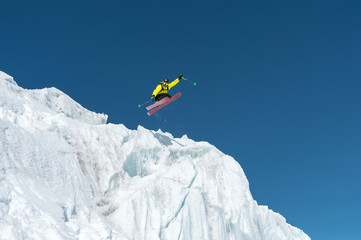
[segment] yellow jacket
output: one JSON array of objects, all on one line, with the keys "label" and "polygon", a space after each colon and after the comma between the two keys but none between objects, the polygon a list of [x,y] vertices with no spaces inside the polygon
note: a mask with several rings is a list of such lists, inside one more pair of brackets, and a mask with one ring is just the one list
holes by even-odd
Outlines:
[{"label": "yellow jacket", "polygon": [[166,86],[162,83],[158,84],[155,90],[154,90],[152,95],[155,97],[156,96],[161,93],[167,93],[169,89],[170,89],[178,83],[180,79],[178,78]]}]

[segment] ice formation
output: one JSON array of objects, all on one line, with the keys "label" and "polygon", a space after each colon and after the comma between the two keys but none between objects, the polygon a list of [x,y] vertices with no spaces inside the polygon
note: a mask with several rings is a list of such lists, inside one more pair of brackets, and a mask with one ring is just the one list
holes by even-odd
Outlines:
[{"label": "ice formation", "polygon": [[107,124],[107,116],[89,111],[62,92],[54,88],[35,90],[22,89],[10,76],[0,71],[0,239],[89,239],[154,240],[158,239],[213,240],[306,240],[310,239],[303,231],[288,224],[281,215],[270,210],[265,206],[259,206],[250,193],[248,181],[240,165],[231,157],[223,153],[207,142],[196,142],[185,136],[176,139],[170,133],[148,130],[140,126],[135,130],[130,130],[123,125]]}]

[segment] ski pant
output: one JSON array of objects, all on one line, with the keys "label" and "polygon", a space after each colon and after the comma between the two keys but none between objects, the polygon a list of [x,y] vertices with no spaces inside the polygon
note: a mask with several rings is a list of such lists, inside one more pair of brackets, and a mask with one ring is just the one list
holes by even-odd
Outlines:
[{"label": "ski pant", "polygon": [[166,97],[171,98],[172,96],[166,93],[162,93],[158,94],[155,98],[156,101],[160,101],[162,99]]}]

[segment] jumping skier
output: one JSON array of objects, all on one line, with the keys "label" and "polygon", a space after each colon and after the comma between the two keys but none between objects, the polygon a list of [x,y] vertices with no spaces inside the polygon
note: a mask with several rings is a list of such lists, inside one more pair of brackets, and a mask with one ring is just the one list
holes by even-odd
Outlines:
[{"label": "jumping skier", "polygon": [[166,78],[161,82],[158,84],[151,97],[151,100],[146,102],[142,104],[138,104],[139,108],[148,103],[151,101],[156,101],[156,102],[146,107],[147,113],[149,116],[153,114],[169,104],[176,100],[181,96],[180,92],[176,94],[172,97],[172,96],[168,94],[168,91],[174,86],[182,79],[191,83],[195,86],[197,84],[183,77],[182,73],[178,78],[173,81],[173,82],[169,83],[169,80]]},{"label": "jumping skier", "polygon": [[167,97],[170,99],[172,96],[168,94],[169,89],[176,85],[183,76],[182,73],[177,79],[170,83],[169,84],[169,80],[166,78],[161,82],[157,85],[156,89],[154,90],[151,99],[153,101],[159,101],[164,98]]}]

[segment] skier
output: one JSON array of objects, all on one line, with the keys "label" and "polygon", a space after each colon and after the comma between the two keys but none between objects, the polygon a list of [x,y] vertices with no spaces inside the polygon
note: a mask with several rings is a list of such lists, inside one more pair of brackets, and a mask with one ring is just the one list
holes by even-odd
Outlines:
[{"label": "skier", "polygon": [[179,81],[183,76],[182,73],[177,79],[170,83],[169,84],[169,80],[166,78],[161,82],[158,84],[156,88],[153,92],[151,99],[153,101],[159,101],[164,98],[166,97],[171,98],[172,96],[168,94],[168,90],[177,84]]}]

